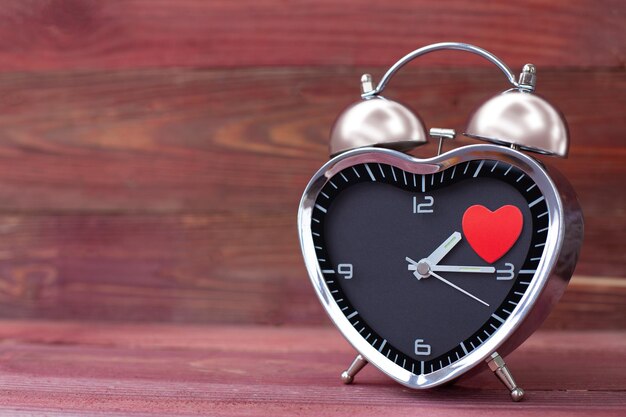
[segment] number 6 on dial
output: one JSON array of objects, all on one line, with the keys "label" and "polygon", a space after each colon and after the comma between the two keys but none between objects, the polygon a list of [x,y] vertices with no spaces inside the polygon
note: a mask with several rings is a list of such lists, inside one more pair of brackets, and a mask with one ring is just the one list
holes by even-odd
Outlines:
[{"label": "number 6 on dial", "polygon": [[426,356],[431,354],[431,347],[429,344],[423,343],[421,343],[425,341],[422,339],[416,339],[415,342],[415,354],[417,355]]}]

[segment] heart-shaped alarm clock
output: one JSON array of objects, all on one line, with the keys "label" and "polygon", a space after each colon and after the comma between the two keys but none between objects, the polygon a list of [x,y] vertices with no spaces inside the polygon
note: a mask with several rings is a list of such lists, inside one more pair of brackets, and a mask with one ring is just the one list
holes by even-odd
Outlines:
[{"label": "heart-shaped alarm clock", "polygon": [[[563,293],[574,269],[583,236],[583,216],[571,186],[560,174],[532,157],[532,152],[567,157],[568,133],[564,118],[545,100],[535,94],[535,67],[527,63],[518,80],[504,63],[482,48],[460,43],[441,43],[423,47],[405,56],[390,68],[375,89],[370,75],[362,76],[362,100],[346,109],[338,118],[331,132],[330,152],[332,157],[312,178],[303,195],[298,212],[298,228],[304,260],[313,286],[328,315],[359,355],[341,376],[344,383],[351,383],[356,373],[369,362],[404,386],[419,389],[435,387],[480,370],[485,363],[509,389],[513,400],[520,401],[525,392],[517,386],[503,358],[535,331]],[[444,49],[464,50],[481,56],[500,67],[513,87],[487,101],[471,117],[464,135],[491,143],[463,146],[441,154],[443,140],[455,137],[453,129],[432,128],[429,135],[439,139],[439,155],[423,160],[403,153],[428,141],[422,120],[406,106],[380,96],[388,81],[403,65],[422,54]]]}]

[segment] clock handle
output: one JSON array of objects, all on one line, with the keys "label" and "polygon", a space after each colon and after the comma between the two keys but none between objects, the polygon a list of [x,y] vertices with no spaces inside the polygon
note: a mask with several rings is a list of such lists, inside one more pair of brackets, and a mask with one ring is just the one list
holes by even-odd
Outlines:
[{"label": "clock handle", "polygon": [[[534,78],[531,76],[524,76],[520,78],[520,82],[517,82],[515,75],[504,62],[491,53],[479,47],[470,44],[455,42],[445,42],[428,45],[415,50],[404,56],[388,69],[381,79],[376,88],[368,89],[364,86],[364,90],[362,94],[362,98],[369,98],[381,94],[392,76],[405,65],[418,57],[435,51],[444,50],[457,50],[469,52],[480,56],[496,65],[505,75],[510,83],[514,88],[521,89],[528,91],[534,91]],[[371,78],[367,81],[371,84]]]}]

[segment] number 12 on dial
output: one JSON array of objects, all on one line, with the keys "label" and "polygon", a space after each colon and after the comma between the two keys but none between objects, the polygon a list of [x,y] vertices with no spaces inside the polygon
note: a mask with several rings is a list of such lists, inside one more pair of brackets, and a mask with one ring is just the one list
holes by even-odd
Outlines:
[{"label": "number 12 on dial", "polygon": [[414,196],[412,200],[413,202],[413,214],[424,214],[433,213],[434,198],[428,195],[424,195],[422,199]]}]

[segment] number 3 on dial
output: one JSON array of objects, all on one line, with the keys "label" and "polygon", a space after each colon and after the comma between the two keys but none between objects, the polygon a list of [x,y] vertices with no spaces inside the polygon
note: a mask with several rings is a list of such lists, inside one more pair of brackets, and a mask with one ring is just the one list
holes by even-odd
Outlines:
[{"label": "number 3 on dial", "polygon": [[513,279],[515,275],[514,266],[512,263],[505,263],[505,269],[497,270],[497,280],[509,280]]}]

